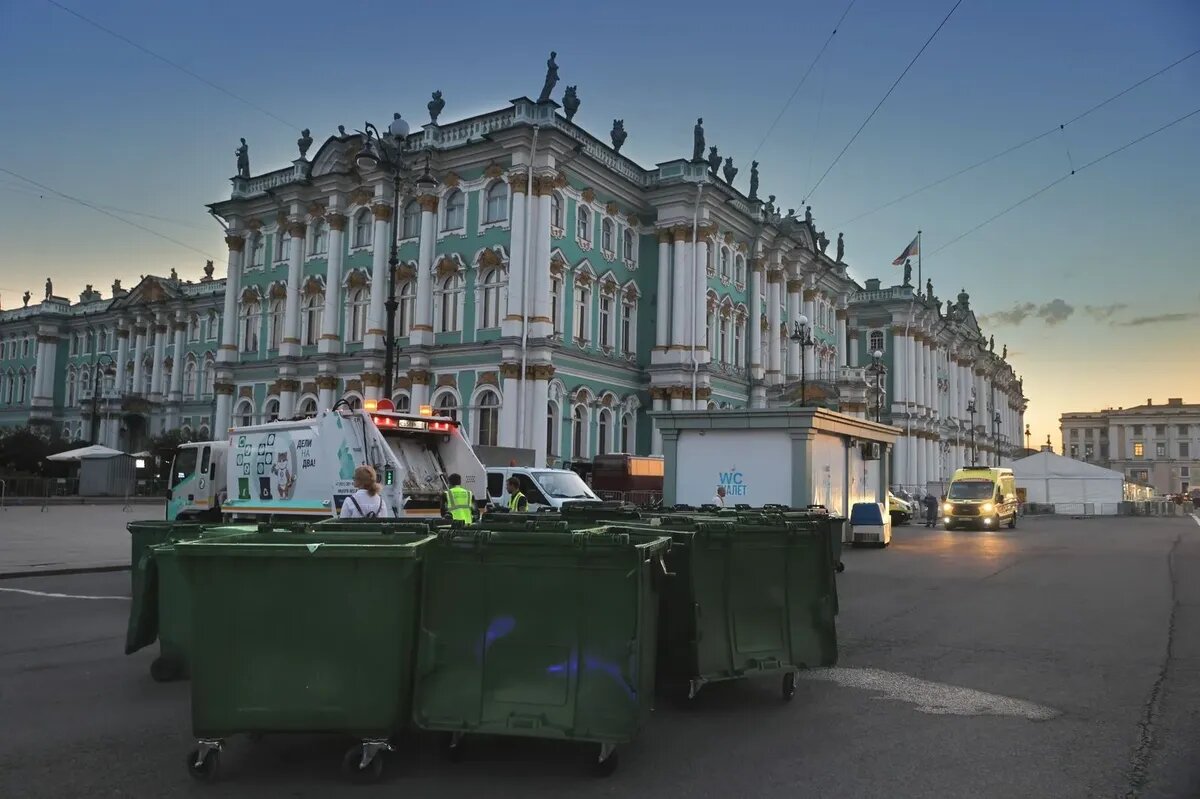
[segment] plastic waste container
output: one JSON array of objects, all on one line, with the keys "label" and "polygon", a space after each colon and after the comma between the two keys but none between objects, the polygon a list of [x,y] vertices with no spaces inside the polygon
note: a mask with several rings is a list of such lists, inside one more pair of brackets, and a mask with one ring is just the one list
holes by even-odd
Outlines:
[{"label": "plastic waste container", "polygon": [[558,534],[461,530],[442,531],[425,549],[425,569],[413,719],[420,729],[445,732],[447,752],[456,759],[465,733],[570,740],[598,744],[597,770],[602,776],[617,768],[616,746],[632,740],[651,711],[655,676],[658,587],[665,572],[662,559],[670,542],[667,537],[647,531],[595,531]]},{"label": "plastic waste container", "polygon": [[347,734],[361,740],[344,755],[343,768],[356,782],[374,780],[383,772],[382,752],[390,750],[389,737],[408,725],[411,714],[413,661],[423,547],[433,536],[416,533],[373,534],[342,531],[319,533],[314,526],[309,532],[257,532],[176,544],[175,550],[192,594],[191,702],[193,731],[199,745],[187,757],[188,772],[204,781],[216,777],[223,739],[238,733],[310,732]]},{"label": "plastic waste container", "polygon": [[685,689],[689,700],[707,683],[770,674],[781,675],[783,697],[788,700],[794,696],[798,669],[834,665],[838,656],[836,630],[837,597],[832,546],[825,521],[784,520],[780,515],[743,514],[735,521],[679,516],[663,517],[655,530],[671,535],[672,543],[666,562],[672,578],[666,582],[662,600],[659,671],[664,687]]}]

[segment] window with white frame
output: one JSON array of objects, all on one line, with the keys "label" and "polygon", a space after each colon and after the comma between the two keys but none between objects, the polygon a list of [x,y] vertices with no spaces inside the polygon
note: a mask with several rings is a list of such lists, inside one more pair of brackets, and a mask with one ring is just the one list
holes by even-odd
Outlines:
[{"label": "window with white frame", "polygon": [[214,393],[215,375],[215,362],[212,357],[206,355],[202,363],[201,379],[202,391],[203,396],[210,396]]},{"label": "window with white frame", "polygon": [[191,398],[195,397],[197,388],[197,365],[194,359],[189,357],[184,366],[183,379],[183,394],[185,398]]},{"label": "window with white frame", "polygon": [[718,351],[716,359],[724,363],[728,363],[729,359],[727,355],[730,341],[730,326],[731,320],[726,314],[722,313],[720,317]]},{"label": "window with white frame", "polygon": [[66,391],[65,404],[69,407],[73,407],[76,403],[76,374],[73,369],[69,369],[66,376]]},{"label": "window with white frame", "polygon": [[746,279],[746,268],[745,258],[739,254],[735,256],[735,266],[734,279],[736,283],[744,283]]},{"label": "window with white frame", "polygon": [[369,209],[363,208],[354,216],[353,248],[367,247],[371,246],[372,242],[373,214]]},{"label": "window with white frame", "polygon": [[305,417],[315,416],[317,412],[317,401],[311,397],[305,397],[300,403],[298,407],[298,415]]},{"label": "window with white frame", "polygon": [[603,408],[598,412],[597,431],[597,441],[596,454],[601,455],[608,454],[612,427],[612,414],[609,409]]},{"label": "window with white frame", "polygon": [[480,446],[496,446],[498,441],[500,399],[497,393],[489,389],[481,392],[477,398],[475,433],[475,443]]},{"label": "window with white frame", "polygon": [[625,261],[632,263],[636,263],[637,257],[636,240],[636,236],[631,228],[626,228],[623,232],[623,251],[622,256]]},{"label": "window with white frame", "polygon": [[599,340],[600,346],[607,348],[612,346],[612,337],[613,309],[614,299],[610,294],[602,292],[599,299]]},{"label": "window with white frame", "polygon": [[705,335],[705,342],[713,360],[715,361],[719,359],[715,353],[717,339],[717,331],[716,318],[717,310],[711,298],[707,304]]},{"label": "window with white frame", "polygon": [[496,268],[486,270],[481,277],[481,306],[480,329],[500,327],[500,306],[501,284],[500,270]]},{"label": "window with white frame", "polygon": [[611,219],[605,218],[602,223],[602,250],[607,253],[611,253],[615,252],[615,232],[614,225]]},{"label": "window with white frame", "polygon": [[507,183],[497,180],[488,187],[485,193],[485,201],[484,224],[491,224],[503,222],[508,219],[509,196]]},{"label": "window with white frame", "polygon": [[443,231],[452,231],[461,229],[465,227],[465,194],[457,189],[453,189],[446,196],[443,203],[444,207]]},{"label": "window with white frame", "polygon": [[265,262],[265,237],[260,233],[255,232],[252,237],[250,244],[250,251],[249,268],[260,268],[264,266]]},{"label": "window with white frame", "polygon": [[461,329],[459,311],[463,295],[463,280],[461,274],[455,273],[444,278],[439,286],[438,309],[438,332],[456,332]]},{"label": "window with white frame", "polygon": [[557,455],[559,451],[559,442],[557,433],[559,417],[558,405],[551,400],[547,405],[546,418],[546,429],[547,451],[548,455]]},{"label": "window with white frame", "polygon": [[564,229],[563,206],[563,200],[559,193],[555,192],[551,194],[551,227],[557,231],[561,231]]},{"label": "window with white frame", "polygon": [[315,219],[309,227],[310,256],[318,256],[327,255],[328,251],[328,227],[322,219]]},{"label": "window with white frame", "polygon": [[404,207],[402,224],[401,239],[407,239],[418,238],[420,231],[421,209],[420,205],[416,200],[412,200]]},{"label": "window with white frame", "polygon": [[634,426],[635,421],[633,413],[624,413],[621,417],[619,440],[620,452],[630,454],[634,453],[634,437],[635,433]]},{"label": "window with white frame", "polygon": [[406,337],[410,335],[414,309],[415,293],[414,280],[405,280],[398,289],[398,303],[396,317],[396,329],[393,333],[398,337]]},{"label": "window with white frame", "polygon": [[302,340],[305,346],[316,346],[319,342],[321,333],[324,302],[324,294],[320,292],[311,292],[304,297],[301,311],[302,331]]},{"label": "window with white frame", "polygon": [[411,398],[408,393],[401,391],[392,396],[392,401],[397,412],[406,413],[411,410]]},{"label": "window with white frame", "polygon": [[261,305],[256,301],[242,303],[240,317],[240,336],[241,350],[248,353],[257,352],[259,348],[258,341],[261,322]]},{"label": "window with white frame", "polygon": [[274,237],[275,249],[275,261],[279,262],[283,262],[288,260],[290,256],[291,238],[290,234],[281,229],[276,232]]},{"label": "window with white frame", "polygon": [[207,320],[207,338],[210,340],[216,340],[219,333],[219,317],[216,311],[213,310],[208,313]]},{"label": "window with white frame", "polygon": [[635,322],[636,300],[629,292],[624,292],[621,301],[620,340],[620,348],[623,353],[634,353],[636,345],[635,338],[636,329]]},{"label": "window with white frame", "polygon": [[455,396],[448,391],[440,396],[434,403],[435,408],[438,415],[458,420],[458,402]]},{"label": "window with white frame", "polygon": [[586,448],[587,442],[587,411],[583,405],[575,405],[572,411],[571,423],[572,427],[571,435],[572,449],[571,455],[575,458],[587,458]]},{"label": "window with white frame", "polygon": [[241,427],[249,426],[254,423],[254,410],[252,402],[248,399],[243,398],[238,404],[233,415]]},{"label": "window with white frame", "polygon": [[190,315],[188,323],[189,334],[188,335],[189,341],[194,343],[200,341],[200,320],[199,315],[194,313]]},{"label": "window with white frame", "polygon": [[561,336],[563,332],[563,293],[564,281],[562,275],[551,274],[551,315],[554,333]]},{"label": "window with white frame", "polygon": [[575,293],[575,337],[583,343],[590,339],[590,316],[591,292],[588,284],[581,285],[577,278]]},{"label": "window with white frame", "polygon": [[346,337],[347,341],[358,343],[363,341],[365,334],[370,298],[368,287],[355,287],[350,291],[347,304],[349,312],[347,320]]},{"label": "window with white frame", "polygon": [[591,243],[591,211],[581,203],[577,209],[577,223],[576,236],[582,242],[587,243]]},{"label": "window with white frame", "polygon": [[720,251],[720,277],[727,280],[731,278],[731,254],[729,248],[722,247]]},{"label": "window with white frame", "polygon": [[739,315],[734,324],[733,343],[733,362],[736,367],[742,367],[744,359],[743,347],[745,326],[745,317]]},{"label": "window with white frame", "polygon": [[278,421],[279,417],[279,401],[274,398],[270,398],[264,403],[263,416],[263,421],[268,423]]},{"label": "window with white frame", "polygon": [[884,352],[884,335],[882,330],[873,330],[869,332],[868,341],[868,347],[869,353],[873,353],[877,351]]},{"label": "window with white frame", "polygon": [[268,322],[269,342],[268,349],[273,350],[279,349],[283,335],[284,319],[284,301],[281,297],[270,300]]}]

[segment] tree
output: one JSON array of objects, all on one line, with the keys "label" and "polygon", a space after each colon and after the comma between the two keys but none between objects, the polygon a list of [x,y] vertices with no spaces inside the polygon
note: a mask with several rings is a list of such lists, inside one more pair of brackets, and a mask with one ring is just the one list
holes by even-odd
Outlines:
[{"label": "tree", "polygon": [[69,442],[59,438],[50,438],[41,432],[30,427],[21,427],[0,430],[0,473],[11,476],[65,476],[70,465],[45,461],[49,455],[85,446],[85,442]]},{"label": "tree", "polygon": [[169,475],[170,465],[179,446],[194,440],[193,436],[189,433],[184,433],[176,429],[167,431],[160,435],[150,439],[146,449],[151,454],[154,464],[152,468],[156,479],[166,479]]}]

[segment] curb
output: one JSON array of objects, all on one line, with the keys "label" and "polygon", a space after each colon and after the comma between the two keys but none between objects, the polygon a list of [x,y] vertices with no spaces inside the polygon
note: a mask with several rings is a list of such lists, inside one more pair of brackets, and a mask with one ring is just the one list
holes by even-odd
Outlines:
[{"label": "curb", "polygon": [[49,569],[32,569],[20,571],[14,571],[0,572],[0,580],[37,577],[65,576],[83,574],[127,571],[131,569],[130,565],[124,564],[120,565],[114,565]]}]

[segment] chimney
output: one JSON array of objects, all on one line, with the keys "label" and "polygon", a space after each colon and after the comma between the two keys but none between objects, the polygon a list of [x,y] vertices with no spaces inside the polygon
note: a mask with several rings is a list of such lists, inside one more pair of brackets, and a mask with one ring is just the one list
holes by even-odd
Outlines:
[{"label": "chimney", "polygon": [[1178,407],[1183,405],[1183,398],[1168,398],[1168,406]]}]

